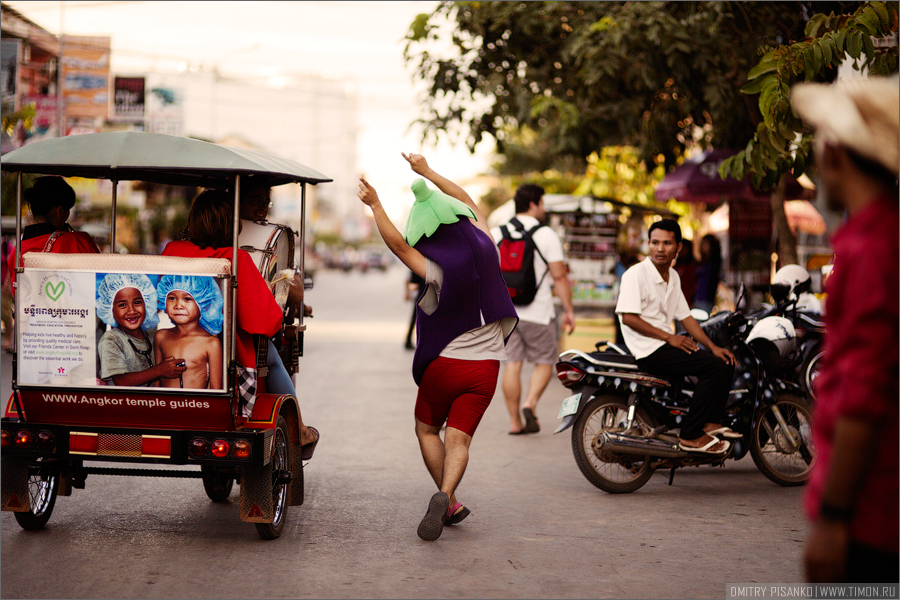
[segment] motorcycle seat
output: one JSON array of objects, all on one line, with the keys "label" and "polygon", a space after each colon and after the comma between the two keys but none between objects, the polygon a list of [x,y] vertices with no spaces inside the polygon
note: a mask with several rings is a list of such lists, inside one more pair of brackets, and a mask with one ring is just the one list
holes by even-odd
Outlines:
[{"label": "motorcycle seat", "polygon": [[591,354],[592,357],[605,363],[614,363],[615,365],[636,370],[640,369],[639,368],[633,355],[627,354],[621,354],[613,352],[596,352]]}]

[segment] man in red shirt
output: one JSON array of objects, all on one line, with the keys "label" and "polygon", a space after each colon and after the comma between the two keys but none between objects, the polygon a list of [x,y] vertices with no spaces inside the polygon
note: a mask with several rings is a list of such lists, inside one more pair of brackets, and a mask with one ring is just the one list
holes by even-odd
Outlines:
[{"label": "man in red shirt", "polygon": [[898,250],[898,195],[900,99],[897,78],[856,78],[833,84],[800,84],[793,89],[792,103],[800,117],[816,129],[816,157],[819,169],[819,191],[831,208],[847,212],[847,220],[833,238],[836,264],[827,282],[825,359],[816,385],[818,398],[813,418],[813,433],[818,455],[807,488],[806,507],[812,526],[804,557],[806,575],[810,582],[884,583],[898,581],[898,396],[898,322]]}]

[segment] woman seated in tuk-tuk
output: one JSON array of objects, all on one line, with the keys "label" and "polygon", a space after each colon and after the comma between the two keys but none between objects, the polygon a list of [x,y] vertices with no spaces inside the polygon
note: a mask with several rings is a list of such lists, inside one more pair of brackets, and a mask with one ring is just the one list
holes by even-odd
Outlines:
[{"label": "woman seated in tuk-tuk", "polygon": [[[21,243],[21,255],[30,252],[80,253],[100,253],[99,249],[88,233],[73,230],[67,222],[71,209],[76,204],[76,195],[74,189],[60,176],[45,176],[37,179],[31,188],[24,191],[24,199],[29,203],[35,223],[24,228]],[[11,280],[15,282],[15,252],[9,258],[9,271]]]},{"label": "woman seated in tuk-tuk", "polygon": [[[236,275],[238,281],[236,307],[237,325],[236,359],[241,368],[256,370],[256,353],[252,335],[257,334],[270,338],[280,331],[283,318],[282,310],[276,302],[268,286],[247,252],[239,249]],[[234,205],[232,197],[226,192],[218,190],[206,190],[199,194],[193,202],[188,219],[187,240],[171,241],[162,252],[162,256],[172,256],[232,259]],[[293,382],[280,360],[275,362],[274,368],[270,368],[266,377],[267,393],[297,395]],[[305,425],[300,417],[299,421],[304,460],[310,459],[318,439],[318,431]]]}]

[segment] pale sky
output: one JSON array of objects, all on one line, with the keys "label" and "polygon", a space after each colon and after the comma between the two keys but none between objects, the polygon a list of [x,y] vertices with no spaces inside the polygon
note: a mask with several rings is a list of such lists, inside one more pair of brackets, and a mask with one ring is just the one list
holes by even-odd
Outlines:
[{"label": "pale sky", "polygon": [[[444,142],[438,149],[420,146],[418,132],[407,133],[408,126],[420,114],[410,68],[402,61],[404,35],[416,14],[433,11],[436,1],[340,2],[310,1],[288,2],[252,1],[182,2],[136,1],[86,2],[12,1],[7,4],[53,34],[110,36],[112,45],[111,72],[129,75],[151,72],[174,72],[182,61],[218,66],[223,76],[263,76],[275,78],[295,74],[312,74],[350,79],[357,85],[359,106],[358,167],[376,187],[394,191],[406,187],[416,178],[399,152],[422,152],[437,171],[460,183],[488,171],[490,147],[479,148],[478,155],[471,156],[460,141],[453,147]],[[394,219],[412,199],[392,197],[381,197]]]}]

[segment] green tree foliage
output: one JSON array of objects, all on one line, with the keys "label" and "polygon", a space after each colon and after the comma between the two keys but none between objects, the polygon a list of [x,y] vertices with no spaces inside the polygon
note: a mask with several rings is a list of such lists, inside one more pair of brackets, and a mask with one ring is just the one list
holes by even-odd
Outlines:
[{"label": "green tree foliage", "polygon": [[425,138],[463,137],[471,151],[485,137],[496,139],[499,154],[517,158],[523,130],[535,131],[543,160],[583,160],[604,146],[632,145],[638,148],[644,161],[661,155],[666,166],[673,166],[686,147],[695,144],[725,148],[743,148],[764,118],[754,102],[739,90],[747,83],[747,73],[759,60],[758,47],[773,47],[802,37],[808,16],[825,9],[841,12],[847,3],[805,2],[442,2],[431,15],[420,15],[410,27],[405,50],[406,61],[415,65],[417,78],[427,83],[421,120]]},{"label": "green tree foliage", "polygon": [[741,179],[749,174],[757,187],[768,189],[775,185],[784,173],[790,171],[798,177],[808,169],[812,147],[812,138],[790,106],[790,88],[797,82],[830,81],[837,67],[850,59],[854,69],[867,71],[870,75],[887,76],[898,72],[898,48],[896,43],[876,47],[874,40],[897,32],[897,2],[866,2],[850,14],[815,14],[806,23],[804,39],[775,47],[763,46],[758,52],[763,56],[747,75],[747,83],[740,89],[743,94],[758,97],[758,108],[763,117],[752,137],[743,150],[723,163],[719,173]]}]

